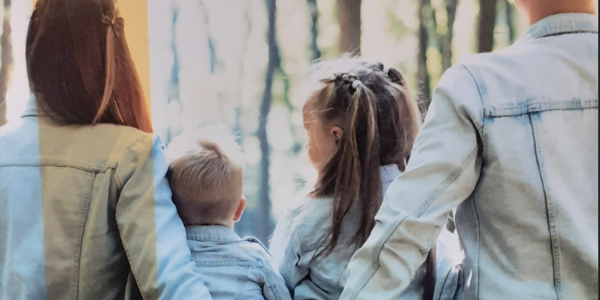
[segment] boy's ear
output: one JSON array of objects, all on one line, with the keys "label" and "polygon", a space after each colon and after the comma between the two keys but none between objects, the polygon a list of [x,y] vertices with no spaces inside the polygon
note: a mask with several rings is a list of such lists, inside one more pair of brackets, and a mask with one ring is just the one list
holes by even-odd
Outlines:
[{"label": "boy's ear", "polygon": [[342,129],[341,128],[337,126],[333,126],[330,131],[330,132],[333,136],[337,144],[340,141],[344,133]]},{"label": "boy's ear", "polygon": [[236,209],[233,217],[233,221],[236,222],[240,220],[242,215],[245,208],[246,202],[246,198],[243,196],[242,196],[239,203],[237,208]]}]

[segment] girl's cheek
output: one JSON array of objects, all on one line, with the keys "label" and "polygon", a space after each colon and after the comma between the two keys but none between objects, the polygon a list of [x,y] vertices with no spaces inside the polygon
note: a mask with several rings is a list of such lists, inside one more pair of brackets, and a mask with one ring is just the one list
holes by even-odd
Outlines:
[{"label": "girl's cheek", "polygon": [[314,168],[316,160],[315,154],[315,150],[313,146],[311,145],[310,140],[305,145],[308,157]]}]

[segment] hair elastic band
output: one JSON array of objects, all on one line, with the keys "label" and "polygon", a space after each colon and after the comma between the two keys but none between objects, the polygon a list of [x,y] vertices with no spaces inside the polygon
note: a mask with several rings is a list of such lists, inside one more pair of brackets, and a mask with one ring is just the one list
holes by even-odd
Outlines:
[{"label": "hair elastic band", "polygon": [[359,80],[354,80],[352,83],[352,87],[355,89],[357,89],[361,84],[362,86],[362,82]]},{"label": "hair elastic band", "polygon": [[124,21],[121,17],[117,17],[112,13],[103,16],[102,22],[112,28],[112,29],[116,36],[120,36],[122,34],[124,26]]}]

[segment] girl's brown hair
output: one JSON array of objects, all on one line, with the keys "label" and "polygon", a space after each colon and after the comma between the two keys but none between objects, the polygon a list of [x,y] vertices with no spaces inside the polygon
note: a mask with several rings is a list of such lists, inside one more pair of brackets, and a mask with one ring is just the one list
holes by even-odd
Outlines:
[{"label": "girl's brown hair", "polygon": [[315,197],[333,197],[332,225],[322,249],[315,257],[330,254],[338,244],[342,223],[354,205],[359,205],[360,219],[357,229],[349,243],[357,248],[363,245],[375,224],[374,218],[381,205],[382,199],[382,185],[379,166],[395,164],[404,172],[413,142],[420,127],[419,109],[409,96],[403,76],[394,69],[385,70],[382,64],[362,62],[357,59],[341,58],[342,67],[336,67],[336,62],[323,62],[315,64],[313,72],[321,76],[332,70],[344,70],[320,81],[324,86],[316,92],[313,105],[320,122],[340,127],[344,132],[339,140],[337,151],[320,172],[316,185],[310,196]]},{"label": "girl's brown hair", "polygon": [[124,23],[117,10],[115,0],[38,0],[30,21],[26,44],[27,69],[31,88],[40,109],[52,119],[63,125],[94,125],[100,123],[108,123],[129,126],[148,132],[152,132],[151,120],[141,85],[126,42],[123,29]]}]

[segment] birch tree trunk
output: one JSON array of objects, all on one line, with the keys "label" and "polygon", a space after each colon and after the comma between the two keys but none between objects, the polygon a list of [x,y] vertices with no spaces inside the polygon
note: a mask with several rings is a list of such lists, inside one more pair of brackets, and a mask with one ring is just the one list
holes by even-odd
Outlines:
[{"label": "birch tree trunk", "polygon": [[478,36],[478,53],[490,52],[493,50],[494,44],[494,32],[496,21],[496,8],[497,0],[479,0],[480,8]]},{"label": "birch tree trunk", "polygon": [[357,55],[361,53],[361,0],[338,0],[338,19],[340,30],[339,53],[352,53]]},{"label": "birch tree trunk", "polygon": [[446,0],[447,24],[447,33],[443,36],[442,59],[442,70],[445,71],[451,67],[452,65],[453,52],[452,47],[454,32],[454,24],[456,19],[456,15],[458,4],[458,0]]},{"label": "birch tree trunk", "polygon": [[317,60],[321,57],[321,53],[317,43],[318,33],[318,10],[316,0],[307,0],[307,2],[310,14],[311,22],[311,41],[310,45],[311,53],[311,61]]},{"label": "birch tree trunk", "polygon": [[430,84],[430,77],[427,64],[427,51],[429,47],[429,35],[424,14],[426,6],[430,4],[428,0],[420,0],[419,9],[419,43],[418,66],[418,102],[422,114],[425,114],[429,106],[431,93]]},{"label": "birch tree trunk", "polygon": [[4,16],[3,17],[3,31],[0,39],[1,55],[0,78],[0,126],[7,124],[7,106],[6,99],[9,77],[9,73],[13,63],[12,55],[11,32],[10,18],[11,0],[4,0],[3,7]]},{"label": "birch tree trunk", "polygon": [[504,0],[505,2],[505,8],[506,22],[508,26],[509,32],[508,31],[510,45],[516,41],[517,32],[516,34],[516,26],[517,28],[515,17],[515,12],[514,14],[515,7],[508,0]]},{"label": "birch tree trunk", "polygon": [[270,150],[267,133],[267,123],[272,101],[272,88],[276,69],[279,63],[279,52],[276,39],[276,0],[266,0],[268,15],[268,28],[267,37],[269,52],[269,56],[265,79],[265,87],[262,100],[260,107],[259,122],[259,126],[257,136],[260,142],[261,157],[260,164],[260,177],[258,205],[256,213],[255,231],[257,238],[266,243],[273,228],[270,213],[271,210],[269,177],[270,157]]}]

